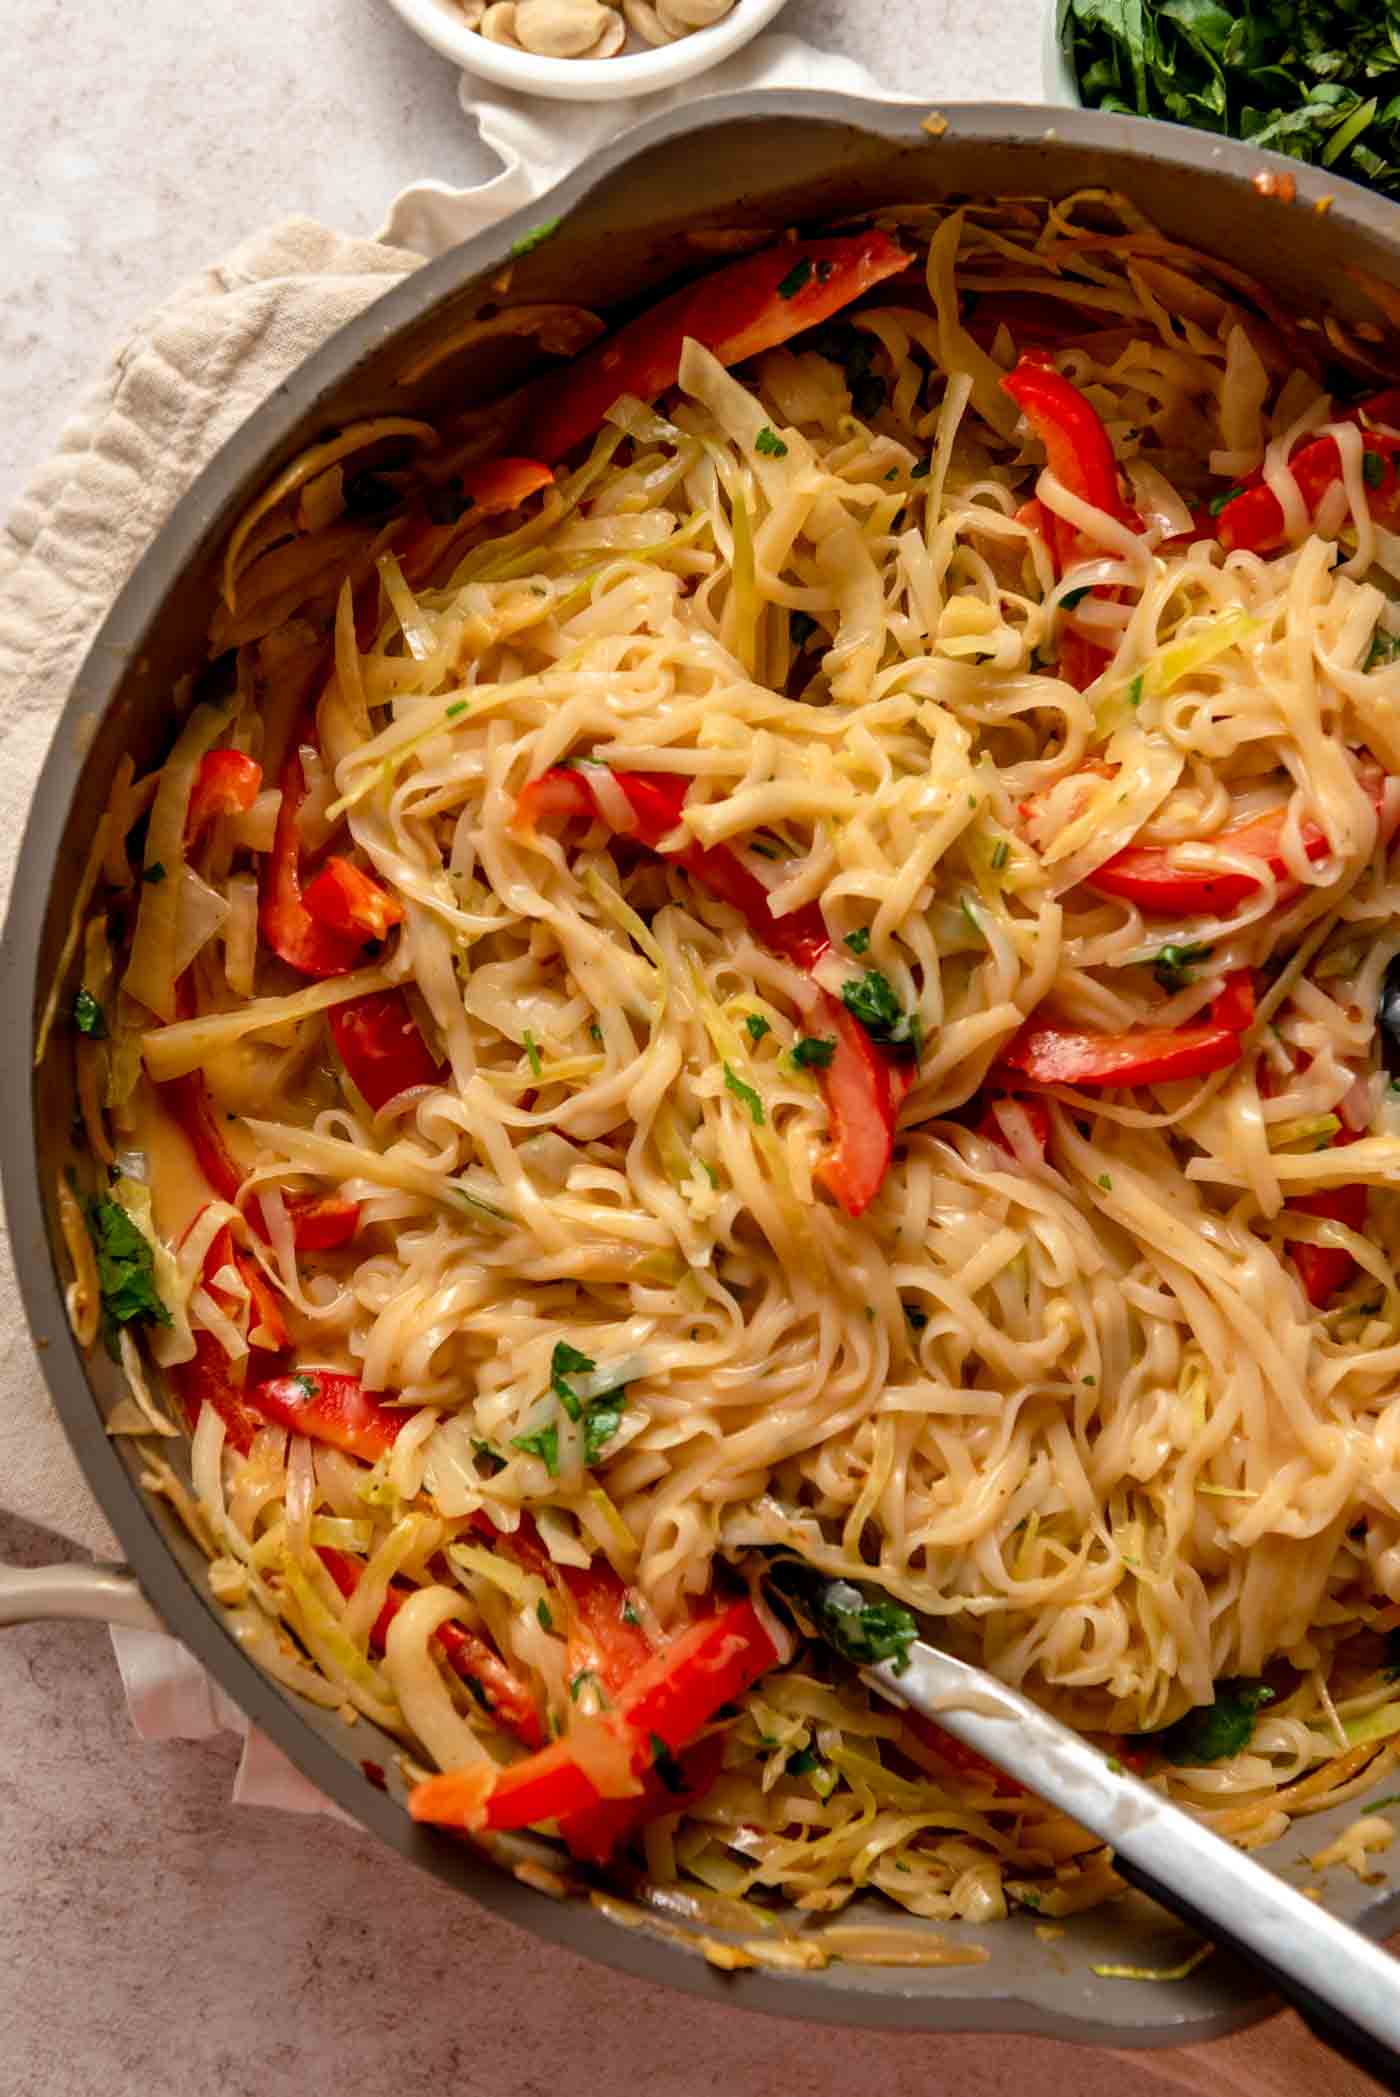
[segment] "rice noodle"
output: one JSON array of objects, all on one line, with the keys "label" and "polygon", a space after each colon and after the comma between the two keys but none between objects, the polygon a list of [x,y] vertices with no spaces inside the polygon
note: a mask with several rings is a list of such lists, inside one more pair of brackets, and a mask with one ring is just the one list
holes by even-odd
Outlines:
[{"label": "rice noodle", "polygon": [[[267,1375],[265,1282],[288,1329],[283,1373],[355,1376],[399,1431],[370,1461],[205,1404],[194,1433],[195,1503],[161,1467],[150,1474],[214,1554],[236,1632],[285,1683],[373,1715],[443,1768],[511,1753],[479,1646],[615,1802],[638,1785],[613,1731],[589,1594],[626,1595],[630,1631],[659,1648],[732,1581],[764,1597],[762,1551],[781,1544],[946,1626],[965,1651],[1116,1751],[1132,1736],[1156,1783],[1245,1845],[1364,1790],[1393,1762],[1399,1721],[1377,1637],[1400,1611],[1400,1125],[1375,1040],[1376,999],[1400,945],[1400,888],[1386,850],[1397,817],[1400,535],[1356,420],[1288,359],[1292,325],[1238,274],[1165,243],[1122,198],[900,212],[933,306],[876,291],[832,328],[728,369],[695,341],[658,408],[624,397],[586,455],[500,537],[480,516],[433,540],[455,457],[424,424],[367,422],[287,467],[226,549],[222,646],[241,573],[236,712],[192,711],[153,787],[148,843],[172,878],[145,884],[125,984],[147,1013],[143,1080],[125,1083],[116,1146],[149,1146],[151,1190],[119,1181],[174,1317],[147,1350],[178,1373],[210,1335],[240,1397]],[[778,1889],[810,1919],[869,1891],[928,1924],[1077,1911],[1122,1891],[1103,1848],[868,1695],[855,1674],[770,1615],[778,1664],[719,1724],[723,1763],[702,1797],[633,1838],[669,1914],[734,1923],[729,1963],[960,1959],[952,1941],[860,1923],[769,1938],[751,1893]],[[329,858],[392,901],[381,940],[332,944],[307,906],[277,941],[274,794],[188,870],[180,857],[195,761],[236,719],[239,751],[303,751],[302,895]],[[1057,365],[1103,422],[1122,468],[1117,505],[1053,470],[1002,383],[1024,301],[1076,312]],[[1184,1081],[1036,1086],[1001,1060],[1027,1021],[1063,1036],[1221,1035],[1229,988],[1250,980],[1255,1015]],[[898,1105],[888,1170],[859,1214],[831,1198],[840,1026]],[[349,529],[340,463],[392,438],[402,514]],[[1264,550],[1224,549],[1203,521],[1226,473],[1280,520]],[[238,1198],[196,1210],[178,1172],[232,1122]],[[1160,1732],[1266,1670],[1274,1699],[1209,1740]],[[79,1339],[95,1337],[97,1277],[75,1198],[61,1190]],[[374,1017],[415,1050],[398,1091],[353,1045]],[[1337,482],[1311,514],[1293,451],[1328,430]],[[1372,1818],[1331,1854],[1361,1870],[1384,1839]],[[109,907],[130,870],[108,836]]]}]

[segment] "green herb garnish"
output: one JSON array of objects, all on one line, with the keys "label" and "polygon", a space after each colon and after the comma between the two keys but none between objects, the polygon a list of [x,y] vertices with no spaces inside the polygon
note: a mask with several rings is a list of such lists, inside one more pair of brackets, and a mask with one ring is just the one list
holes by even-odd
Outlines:
[{"label": "green herb garnish", "polygon": [[805,258],[798,261],[788,273],[781,279],[777,287],[778,295],[786,300],[792,299],[806,286],[813,276],[813,262]]},{"label": "green herb garnish", "polygon": [[147,1321],[169,1327],[173,1321],[156,1288],[152,1247],[125,1209],[110,1197],[93,1198],[87,1203],[86,1214],[96,1256],[105,1345],[115,1360],[118,1356],[117,1334],[120,1327]]},{"label": "green herb garnish", "polygon": [[576,1421],[581,1417],[582,1403],[567,1380],[569,1376],[590,1373],[596,1368],[596,1362],[565,1342],[561,1341],[555,1344],[551,1358],[550,1389],[563,1406],[570,1419]]},{"label": "green herb garnish", "polygon": [[870,942],[870,933],[869,928],[858,928],[845,938],[844,944],[850,952],[858,956],[864,954],[868,949]]},{"label": "green herb garnish", "polygon": [[661,1737],[653,1732],[649,1737],[652,1751],[652,1765],[668,1790],[677,1795],[686,1789],[686,1779],[678,1761]]},{"label": "green herb garnish", "polygon": [[1373,636],[1363,668],[1367,670],[1393,662],[1400,654],[1400,636],[1394,635],[1377,628]]},{"label": "green herb garnish", "polygon": [[532,1074],[537,1080],[542,1074],[542,1059],[535,1035],[528,1027],[523,1033],[523,1043]]},{"label": "green herb garnish", "polygon": [[763,1126],[765,1121],[763,1103],[757,1091],[742,1080],[727,1062],[723,1066],[725,1088],[747,1108],[753,1122],[757,1126]]},{"label": "green herb garnish", "polygon": [[1386,463],[1378,453],[1366,449],[1363,453],[1362,466],[1363,479],[1368,488],[1374,490],[1380,487],[1385,477]]},{"label": "green herb garnish", "polygon": [[1213,949],[1207,945],[1189,945],[1169,944],[1159,951],[1152,963],[1154,977],[1159,986],[1170,993],[1180,990],[1193,982],[1193,964],[1209,959]]},{"label": "green herb garnish", "polygon": [[750,1014],[745,1016],[745,1027],[752,1042],[757,1045],[771,1030],[770,1023],[759,1014]]},{"label": "green herb garnish", "polygon": [[1387,196],[1400,197],[1400,98],[1396,94],[1397,53],[1394,18],[1388,9],[1360,9],[1350,0],[1300,0],[1300,5],[1237,8],[1222,0],[1146,0],[1132,7],[1106,6],[1102,0],[1059,0],[1058,31],[1085,104],[1123,113],[1167,119],[1323,165],[1369,184]]},{"label": "green herb garnish", "polygon": [[835,1054],[836,1042],[835,1037],[802,1037],[795,1042],[791,1051],[791,1059],[794,1065],[801,1069],[826,1069],[830,1067]]},{"label": "green herb garnish", "polygon": [[921,1307],[905,1302],[902,1307],[905,1319],[911,1330],[916,1333],[921,1331],[927,1326],[929,1314]]},{"label": "green herb garnish", "polygon": [[617,1390],[594,1402],[587,1410],[584,1417],[584,1462],[591,1467],[598,1461],[606,1445],[619,1429],[627,1401],[623,1387],[619,1386]]},{"label": "green herb garnish", "polygon": [[908,1649],[917,1637],[917,1627],[912,1612],[892,1600],[869,1601],[859,1588],[845,1581],[829,1581],[819,1590],[815,1617],[824,1636],[845,1657],[859,1665],[871,1665],[890,1660],[898,1673],[908,1666]]},{"label": "green herb garnish", "polygon": [[546,1427],[533,1432],[512,1438],[511,1446],[540,1459],[551,1477],[558,1476],[558,1425],[553,1422]]},{"label": "green herb garnish", "polygon": [[77,1030],[90,1039],[100,1040],[108,1038],[109,1031],[102,1007],[96,998],[85,989],[79,989],[75,997],[73,1007],[73,1019]]},{"label": "green herb garnish", "polygon": [[755,439],[755,450],[761,455],[779,459],[788,456],[788,445],[766,424],[758,433]]},{"label": "green herb garnish", "polygon": [[540,224],[518,237],[512,244],[509,252],[511,257],[517,259],[526,256],[550,240],[558,230],[561,223],[559,217]]},{"label": "green herb garnish", "polygon": [[447,708],[445,718],[450,721],[459,718],[468,711],[469,703],[465,699],[454,703]]},{"label": "green herb garnish", "polygon": [[1225,1679],[1216,1684],[1213,1704],[1195,1708],[1150,1741],[1175,1766],[1192,1766],[1222,1761],[1242,1751],[1249,1743],[1259,1708],[1272,1701],[1275,1693],[1262,1682],[1239,1679]]},{"label": "green herb garnish", "polygon": [[857,1018],[874,1040],[903,1055],[917,1058],[921,1044],[918,1014],[904,1011],[887,979],[880,971],[870,970],[842,985],[842,999],[848,1010]]},{"label": "green herb garnish", "polygon": [[537,1601],[536,1612],[537,1619],[541,1627],[548,1633],[552,1633],[554,1628],[552,1613],[546,1599],[542,1597]]},{"label": "green herb garnish", "polygon": [[1236,484],[1213,496],[1207,505],[1209,514],[1217,518],[1229,504],[1246,492],[1244,485]]},{"label": "green herb garnish", "polygon": [[1085,598],[1091,594],[1092,586],[1085,585],[1074,589],[1066,593],[1060,601],[1060,610],[1072,610]]},{"label": "green herb garnish", "polygon": [[166,869],[162,863],[156,862],[143,870],[142,877],[143,882],[148,885],[158,885],[166,879]]}]

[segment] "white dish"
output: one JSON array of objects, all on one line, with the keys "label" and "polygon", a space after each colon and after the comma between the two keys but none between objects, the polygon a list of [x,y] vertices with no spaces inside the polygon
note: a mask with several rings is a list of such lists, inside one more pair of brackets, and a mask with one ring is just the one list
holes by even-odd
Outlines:
[{"label": "white dish", "polygon": [[462,67],[510,90],[564,100],[595,101],[641,96],[676,87],[740,50],[779,13],[786,0],[737,0],[733,10],[720,21],[661,48],[638,50],[605,60],[568,60],[534,56],[491,41],[469,28],[455,0],[389,0],[402,19],[431,46]]}]

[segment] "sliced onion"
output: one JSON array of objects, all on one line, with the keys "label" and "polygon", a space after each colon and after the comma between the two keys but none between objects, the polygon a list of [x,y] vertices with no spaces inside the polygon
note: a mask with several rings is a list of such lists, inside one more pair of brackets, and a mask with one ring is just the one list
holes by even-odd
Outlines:
[{"label": "sliced onion", "polygon": [[178,979],[212,938],[222,929],[229,915],[230,905],[223,896],[186,865],[181,869],[177,886],[177,916],[173,954],[174,976]]}]

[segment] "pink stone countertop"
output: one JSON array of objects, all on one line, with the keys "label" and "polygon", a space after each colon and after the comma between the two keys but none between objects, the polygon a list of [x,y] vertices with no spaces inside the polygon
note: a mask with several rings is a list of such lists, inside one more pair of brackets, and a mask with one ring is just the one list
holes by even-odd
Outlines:
[{"label": "pink stone countertop", "polygon": [[[1151,2097],[1200,2088],[1221,2097],[1359,2097],[1373,2085],[1324,2056],[1290,2019],[1199,2050],[1154,2055],[1089,2053],[1043,2040],[877,2036],[772,2021],[699,2004],[539,1945],[338,1824],[230,1805],[234,1743],[143,1745],[128,1725],[107,1634],[95,1626],[53,1625],[0,1632],[0,2097],[419,2097],[569,2097],[577,2090],[627,2097],[867,2097],[998,2097],[1026,2087],[1065,2097]],[[28,0],[9,9],[0,145],[7,213],[0,263],[0,511],[53,440],[85,380],[129,321],[256,226],[298,210],[351,230],[372,231],[394,191],[420,175],[477,181],[487,164],[456,103],[454,75],[374,0],[242,0],[237,8],[192,11],[177,0],[123,0],[119,8],[79,10],[68,0]],[[1041,0],[793,0],[782,27],[864,61],[892,86],[945,98],[1039,98]],[[24,1525],[0,1518],[0,1558],[33,1564],[76,1554]]]}]

